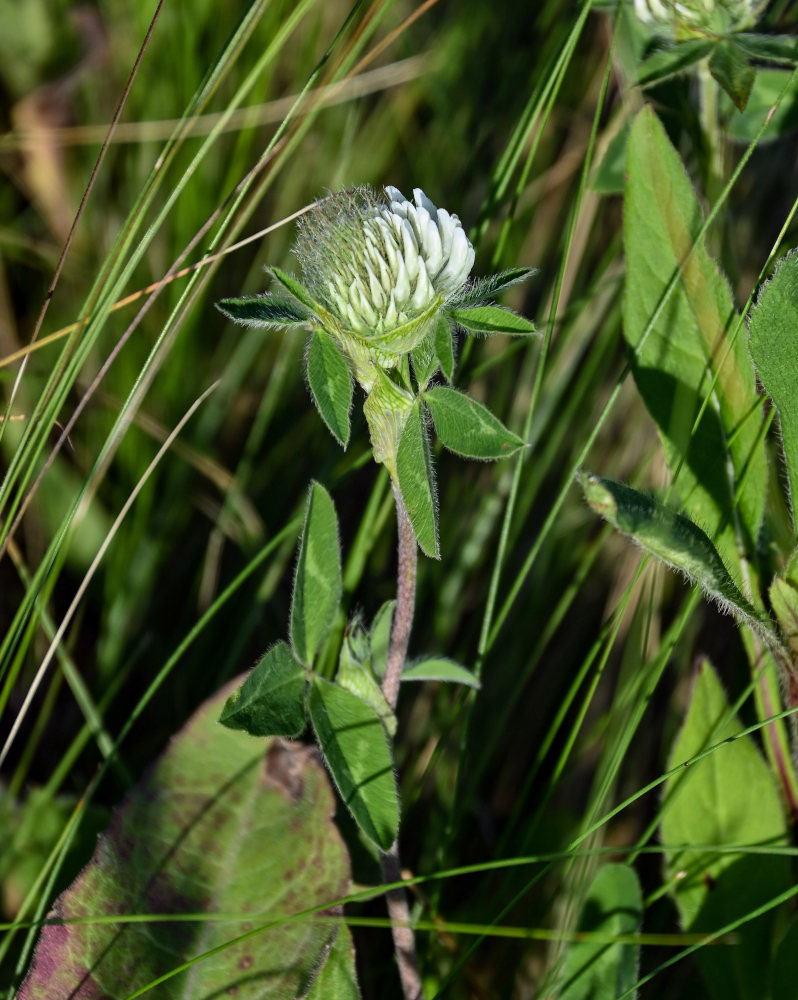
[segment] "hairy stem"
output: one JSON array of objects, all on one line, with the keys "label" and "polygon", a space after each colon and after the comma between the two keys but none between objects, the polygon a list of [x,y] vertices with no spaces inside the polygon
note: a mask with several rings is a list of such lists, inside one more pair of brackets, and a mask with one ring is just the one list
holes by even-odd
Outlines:
[{"label": "hairy stem", "polygon": [[[414,932],[410,920],[410,913],[406,891],[400,887],[386,891],[386,901],[390,920],[399,973],[405,1000],[423,1000],[423,989],[417,961]],[[390,851],[381,854],[383,877],[386,883],[395,883],[401,881],[401,873],[397,843],[395,842]]]},{"label": "hairy stem", "polygon": [[396,606],[389,650],[382,690],[385,697],[392,709],[396,708],[402,671],[406,657],[414,610],[417,569],[417,545],[414,533],[398,487],[394,482],[394,493],[396,505],[398,534],[398,573]]},{"label": "hairy stem", "polygon": [[[406,657],[414,611],[417,571],[417,542],[398,485],[394,481],[393,486],[397,516],[398,542],[397,598],[388,656],[382,691],[392,710],[396,708],[402,671]],[[405,888],[397,887],[386,892],[386,899],[403,993],[405,1000],[423,1000],[423,990],[416,954],[414,932],[410,922],[410,913]],[[383,878],[386,883],[401,882],[401,870],[397,840],[388,852],[381,853]]]}]

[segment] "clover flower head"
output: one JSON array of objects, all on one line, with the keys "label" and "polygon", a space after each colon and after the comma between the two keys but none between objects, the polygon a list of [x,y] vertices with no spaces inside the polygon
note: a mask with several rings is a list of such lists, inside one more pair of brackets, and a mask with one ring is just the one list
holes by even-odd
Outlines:
[{"label": "clover flower head", "polygon": [[722,34],[743,30],[753,25],[767,4],[767,0],[634,0],[634,8],[639,19],[660,33],[673,35],[677,40],[699,34]]},{"label": "clover flower head", "polygon": [[330,330],[348,354],[359,351],[384,368],[391,368],[423,339],[443,302],[464,286],[474,262],[474,251],[457,216],[435,206],[420,189],[414,189],[414,201],[407,200],[398,189],[388,186],[380,196],[367,186],[332,194],[318,204],[301,222],[295,249],[309,293],[325,308],[336,329]]}]

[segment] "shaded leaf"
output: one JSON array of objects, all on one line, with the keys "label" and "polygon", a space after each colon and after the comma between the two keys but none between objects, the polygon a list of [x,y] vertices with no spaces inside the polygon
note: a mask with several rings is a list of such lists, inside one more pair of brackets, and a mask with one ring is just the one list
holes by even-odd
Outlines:
[{"label": "shaded leaf", "polygon": [[372,624],[370,635],[370,647],[373,670],[377,676],[383,677],[386,669],[390,643],[394,612],[396,604],[396,600],[390,600],[383,603],[376,615]]},{"label": "shaded leaf", "polygon": [[330,681],[314,676],[310,689],[309,704],[311,720],[327,765],[344,802],[363,832],[383,850],[388,850],[396,838],[399,820],[399,804],[392,759],[383,725],[373,708],[355,695]]},{"label": "shaded leaf", "polygon": [[713,50],[714,42],[702,39],[695,39],[682,42],[671,47],[657,51],[647,58],[641,65],[636,85],[645,87],[686,70],[693,66],[706,56]]},{"label": "shaded leaf", "polygon": [[309,387],[315,404],[325,424],[336,439],[345,450],[348,443],[350,432],[350,413],[353,395],[352,378],[345,360],[333,341],[328,335],[317,329],[312,332],[307,355],[307,374]]},{"label": "shaded leaf", "polygon": [[643,899],[639,882],[633,868],[622,864],[606,864],[599,868],[587,893],[577,929],[586,935],[586,939],[573,942],[566,952],[558,995],[561,1000],[614,1000],[632,990],[638,978],[639,944],[624,942],[613,943],[607,939],[617,935],[631,935],[640,931],[643,915]]},{"label": "shaded leaf", "polygon": [[474,674],[454,661],[440,657],[431,657],[422,660],[408,663],[402,671],[402,681],[435,681],[457,683],[477,689],[481,687],[480,682]]},{"label": "shaded leaf", "polygon": [[446,448],[464,457],[488,460],[507,457],[525,445],[522,439],[508,430],[487,408],[463,393],[448,387],[435,387],[424,393],[423,398],[430,410],[434,423],[437,436]]},{"label": "shaded leaf", "polygon": [[637,386],[660,431],[670,467],[680,469],[676,485],[687,514],[701,525],[715,543],[738,585],[741,578],[738,527],[743,551],[754,552],[763,517],[767,480],[767,464],[760,402],[743,334],[730,343],[730,332],[740,327],[728,285],[702,244],[695,244],[703,220],[698,200],[678,156],[652,110],[643,109],[633,123],[629,141],[624,219],[627,272],[624,306],[624,334],[633,352],[631,362]]},{"label": "shaded leaf", "polygon": [[244,325],[258,327],[268,327],[289,326],[306,323],[312,318],[304,308],[292,300],[267,293],[253,297],[228,298],[215,303],[217,309],[231,319]]},{"label": "shaded leaf", "polygon": [[[217,948],[216,954],[169,978],[151,993],[164,1000],[233,995],[242,1000],[303,995],[319,971],[337,927],[309,921],[282,922],[278,919],[312,906],[322,906],[346,894],[350,879],[346,850],[331,817],[334,809],[333,792],[313,750],[277,740],[265,744],[215,722],[230,687],[203,705],[116,812],[108,832],[100,839],[92,861],[56,903],[53,913],[65,921],[116,915],[209,913],[209,920],[141,923],[55,923],[44,928],[18,1000],[96,1000],[101,997],[126,997],[183,963]],[[225,945],[254,926],[274,921],[274,927],[243,941]],[[243,913],[241,921],[214,921],[213,912]]]},{"label": "shaded leaf", "polygon": [[725,610],[734,613],[770,641],[775,641],[776,637],[772,624],[764,614],[753,607],[734,582],[717,550],[707,535],[689,519],[651,497],[619,482],[579,472],[578,477],[590,506],[616,528],[668,566],[684,573],[692,583],[696,583]]},{"label": "shaded leaf", "polygon": [[[730,741],[701,760],[679,770],[665,785],[663,813],[660,830],[665,852],[666,877],[671,884],[683,927],[690,932],[712,932],[764,904],[793,884],[787,857],[747,853],[746,845],[778,847],[788,842],[783,809],[771,774],[750,736]],[[773,916],[772,911],[737,928],[734,949],[702,948],[695,955],[712,998],[731,1000],[770,995],[764,982]],[[730,711],[723,689],[711,665],[705,660],[700,667],[684,725],[670,756],[668,767],[674,769],[709,747],[735,736],[742,729],[739,721]],[[717,846],[739,847],[739,852],[718,853]]]},{"label": "shaded leaf", "polygon": [[267,269],[281,285],[303,306],[313,315],[320,317],[326,315],[326,311],[312,298],[306,288],[296,279],[276,267],[271,267]]},{"label": "shaded leaf", "polygon": [[220,723],[232,729],[240,729],[254,736],[298,736],[305,727],[306,717],[305,701],[306,671],[295,659],[287,643],[280,641],[268,651],[255,667],[238,690],[229,697],[219,719]]},{"label": "shaded leaf", "polygon": [[793,252],[778,263],[774,275],[760,290],[757,302],[750,315],[749,330],[749,347],[761,382],[778,411],[793,508],[794,525],[798,524],[795,508],[798,503],[798,252]]},{"label": "shaded leaf", "polygon": [[358,697],[372,707],[383,723],[390,737],[396,736],[396,718],[372,672],[371,655],[368,635],[359,623],[349,623],[341,648],[335,682]]},{"label": "shaded leaf", "polygon": [[416,399],[408,415],[397,452],[397,473],[400,490],[412,526],[420,547],[428,556],[439,558],[439,545],[434,475],[424,418],[423,403]]},{"label": "shaded leaf", "polygon": [[709,62],[709,68],[713,77],[729,96],[740,112],[744,110],[751,94],[756,74],[755,69],[749,64],[744,52],[731,40],[722,40],[714,46]]},{"label": "shaded leaf", "polygon": [[354,944],[348,927],[342,923],[339,928],[328,955],[309,992],[305,995],[304,1000],[360,1000],[361,995],[356,977]]},{"label": "shaded leaf", "polygon": [[449,310],[449,315],[461,326],[471,332],[489,334],[502,334],[516,336],[529,336],[536,332],[534,324],[525,318],[503,307],[494,305],[483,305],[466,308],[457,308]]},{"label": "shaded leaf", "polygon": [[771,996],[775,999],[791,996],[795,989],[795,985],[798,980],[798,919],[793,919],[788,927],[777,948],[773,959],[771,989]]},{"label": "shaded leaf", "polygon": [[482,304],[495,297],[506,289],[526,280],[536,273],[536,268],[517,267],[504,270],[498,273],[472,282],[465,286],[463,290],[453,298],[447,302],[447,307],[457,308],[467,306]]},{"label": "shaded leaf", "polygon": [[323,486],[313,481],[308,497],[304,527],[299,550],[292,602],[290,624],[291,641],[295,657],[304,665],[311,666],[314,658],[331,627],[337,613],[342,590],[341,563],[337,518],[333,501]]},{"label": "shaded leaf", "polygon": [[743,32],[735,34],[734,38],[737,45],[749,55],[759,59],[774,62],[779,62],[791,65],[798,65],[798,37],[793,35],[787,36],[777,36]]}]

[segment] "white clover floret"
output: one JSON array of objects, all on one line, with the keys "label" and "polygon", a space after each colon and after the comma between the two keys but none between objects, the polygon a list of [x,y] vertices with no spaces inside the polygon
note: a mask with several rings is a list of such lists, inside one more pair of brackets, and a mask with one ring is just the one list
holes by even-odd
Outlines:
[{"label": "white clover floret", "polygon": [[437,208],[419,188],[413,191],[413,201],[407,200],[397,188],[387,187],[382,198],[368,188],[340,192],[325,199],[302,221],[295,249],[310,293],[330,315],[336,328],[330,331],[353,357],[357,377],[371,381],[365,365],[371,362],[390,369],[422,340],[440,307],[465,284],[474,263],[474,251],[457,215]]}]

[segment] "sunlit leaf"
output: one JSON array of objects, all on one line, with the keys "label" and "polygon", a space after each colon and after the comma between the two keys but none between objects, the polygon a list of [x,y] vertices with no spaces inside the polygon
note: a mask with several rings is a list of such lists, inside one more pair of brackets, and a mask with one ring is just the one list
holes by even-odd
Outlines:
[{"label": "sunlit leaf", "polygon": [[313,399],[322,418],[330,431],[343,448],[347,447],[350,431],[350,413],[353,395],[352,378],[345,360],[331,338],[320,330],[314,330],[311,336],[307,356],[307,371],[308,383]]},{"label": "sunlit leaf", "polygon": [[[763,518],[767,481],[767,465],[761,411],[753,369],[728,285],[702,244],[695,245],[703,220],[698,200],[678,156],[653,111],[647,107],[638,114],[630,133],[624,215],[627,278],[624,303],[624,333],[632,351],[632,369],[638,388],[661,433],[669,465],[680,472],[675,485],[686,512],[714,541],[739,587],[742,579],[738,531],[744,552],[754,552]],[[733,344],[729,338],[734,329],[739,330]]]},{"label": "sunlit leaf", "polygon": [[431,657],[408,663],[402,671],[402,681],[437,681],[462,684],[474,688],[480,688],[480,682],[472,672],[453,661],[442,657]]},{"label": "sunlit leaf", "polygon": [[750,316],[749,331],[749,345],[760,381],[771,398],[778,412],[793,507],[794,523],[798,525],[795,508],[798,503],[798,253],[794,252],[780,261],[772,278],[762,288]]},{"label": "sunlit leaf", "polygon": [[310,666],[335,619],[342,590],[341,561],[337,518],[333,501],[323,486],[315,482],[311,486],[307,503],[305,521],[298,557],[291,611],[290,626],[291,640],[294,653],[302,664]]},{"label": "sunlit leaf", "polygon": [[423,403],[417,399],[409,413],[401,438],[397,454],[397,473],[402,497],[412,526],[420,547],[429,556],[439,559],[439,549],[435,484],[428,439],[424,419]]},{"label": "sunlit leaf", "polygon": [[483,305],[466,308],[457,308],[449,311],[449,315],[461,326],[470,332],[488,334],[502,334],[514,336],[529,336],[536,332],[534,324],[525,318],[503,307],[494,305]]},{"label": "sunlit leaf", "polygon": [[465,457],[488,460],[508,457],[524,445],[523,440],[511,432],[486,407],[464,394],[452,388],[440,386],[426,391],[422,397],[428,406],[434,422],[436,433],[442,444],[450,450]]}]

